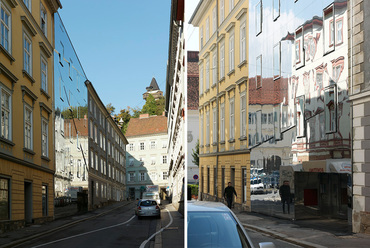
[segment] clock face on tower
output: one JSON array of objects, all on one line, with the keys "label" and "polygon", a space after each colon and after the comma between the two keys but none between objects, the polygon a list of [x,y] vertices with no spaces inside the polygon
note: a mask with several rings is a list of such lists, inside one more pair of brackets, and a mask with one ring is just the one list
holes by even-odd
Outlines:
[{"label": "clock face on tower", "polygon": [[193,138],[192,131],[188,131],[188,135],[187,139],[188,143],[192,142],[193,140]]}]

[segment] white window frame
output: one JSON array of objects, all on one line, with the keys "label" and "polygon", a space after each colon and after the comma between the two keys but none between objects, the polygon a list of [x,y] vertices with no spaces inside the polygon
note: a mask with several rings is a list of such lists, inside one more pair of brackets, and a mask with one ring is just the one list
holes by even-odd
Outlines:
[{"label": "white window frame", "polygon": [[206,90],[207,92],[210,88],[210,65],[209,56],[206,61]]},{"label": "white window frame", "polygon": [[229,72],[232,72],[235,68],[235,37],[233,33],[231,33],[229,39]]},{"label": "white window frame", "polygon": [[156,149],[156,142],[155,141],[151,141],[151,149]]},{"label": "white window frame", "polygon": [[199,142],[200,146],[203,146],[204,142],[203,144],[203,131],[204,121],[203,112],[200,112],[200,120],[201,118],[200,124],[200,128],[199,133],[200,131]]},{"label": "white window frame", "polygon": [[246,109],[247,105],[246,104],[246,92],[244,91],[240,93],[240,137],[246,137],[247,132],[246,128],[247,130],[246,123],[247,125],[246,114],[247,114]]},{"label": "white window frame", "polygon": [[42,123],[41,128],[42,138],[41,140],[42,156],[47,157],[48,157],[49,153],[49,148],[48,133],[49,127],[48,120],[44,118],[43,117],[41,121]]},{"label": "white window frame", "polygon": [[200,48],[202,49],[204,44],[203,43],[203,27],[204,26],[200,27]]},{"label": "white window frame", "polygon": [[24,3],[28,10],[31,12],[32,8],[32,0],[23,0]]},{"label": "white window frame", "polygon": [[208,109],[206,112],[206,145],[209,145],[210,143],[210,112]]},{"label": "white window frame", "polygon": [[204,69],[203,71],[204,67],[202,63],[199,68],[199,85],[200,95],[204,94],[203,93],[203,80],[204,82],[203,77]]},{"label": "white window frame", "polygon": [[168,178],[168,171],[164,171],[166,172],[162,172],[162,178],[163,180],[167,180]]},{"label": "white window frame", "polygon": [[167,155],[163,155],[162,158],[162,162],[163,164],[167,164]]},{"label": "white window frame", "polygon": [[[0,89],[1,94],[0,96],[1,108],[1,112],[0,127],[1,125],[0,132],[0,136],[8,140],[12,140],[12,95],[10,91],[6,89],[0,84]],[[5,122],[3,117],[7,116],[7,118]],[[4,98],[9,98],[6,102]]]},{"label": "white window frame", "polygon": [[129,145],[129,151],[134,151],[134,145],[135,144],[131,143]]},{"label": "white window frame", "polygon": [[225,19],[225,0],[220,0],[220,23],[222,23]]},{"label": "white window frame", "polygon": [[[0,35],[1,39],[0,43],[5,49],[7,51],[10,53],[11,53],[11,47],[12,41],[11,43],[12,31],[12,24],[11,20],[12,20],[10,8],[6,5],[5,5],[4,1],[0,1],[0,15],[2,11],[3,12],[7,15],[7,19],[6,21],[1,18],[0,17]],[[6,36],[3,32],[3,30],[7,30],[7,34]]]},{"label": "white window frame", "polygon": [[41,89],[48,93],[48,63],[46,58],[42,55],[41,56],[40,62],[41,80]]},{"label": "white window frame", "polygon": [[[336,45],[342,44],[343,42],[343,20],[342,18],[338,20],[336,20],[336,38],[335,36],[336,40]],[[341,27],[339,27],[339,24],[341,24]]]},{"label": "white window frame", "polygon": [[47,13],[46,9],[42,3],[41,2],[40,15],[40,27],[45,36],[47,37]]},{"label": "white window frame", "polygon": [[213,133],[212,138],[213,138],[212,142],[214,145],[217,141],[217,131],[218,133],[217,126],[217,109],[215,106],[212,111],[213,113],[212,112],[213,118],[213,131],[212,135]]},{"label": "white window frame", "polygon": [[146,179],[146,173],[144,172],[140,172],[139,177],[139,181],[145,181]]},{"label": "white window frame", "polygon": [[225,103],[221,103],[220,108],[220,141],[223,142],[225,141]]},{"label": "white window frame", "polygon": [[220,80],[222,80],[225,76],[225,46],[224,41],[222,44],[221,42],[220,51]]},{"label": "white window frame", "polygon": [[212,34],[216,32],[217,28],[217,11],[216,6],[215,6],[212,11]]},{"label": "white window frame", "polygon": [[[33,108],[26,104],[24,106],[24,147],[30,150],[33,150]],[[27,115],[29,112],[29,118],[28,120]]]},{"label": "white window frame", "polygon": [[246,24],[247,23],[243,22],[240,27],[240,63],[246,61]]},{"label": "white window frame", "polygon": [[217,53],[213,53],[212,62],[212,81],[213,81],[212,85],[216,85],[217,81]]},{"label": "white window frame", "polygon": [[234,6],[234,0],[229,0],[229,13],[233,10]]},{"label": "white window frame", "polygon": [[261,32],[262,34],[262,1],[260,0],[255,6],[255,24],[256,36],[258,36]]},{"label": "white window frame", "polygon": [[206,38],[206,43],[207,43],[210,37],[210,24],[209,15],[206,20],[206,32],[205,36]]},{"label": "white window frame", "polygon": [[235,101],[234,97],[233,97],[229,99],[229,132],[229,138],[230,140],[234,140],[235,138]]},{"label": "white window frame", "polygon": [[[32,76],[32,40],[30,36],[25,32],[23,32],[23,68],[28,74]],[[26,44],[29,44],[29,50],[26,46]]]},{"label": "white window frame", "polygon": [[280,14],[280,0],[273,0],[273,21],[275,21],[279,18]]},{"label": "white window frame", "polygon": [[140,148],[141,152],[143,150],[145,150],[145,143],[144,142],[140,142],[139,146],[140,144]]}]

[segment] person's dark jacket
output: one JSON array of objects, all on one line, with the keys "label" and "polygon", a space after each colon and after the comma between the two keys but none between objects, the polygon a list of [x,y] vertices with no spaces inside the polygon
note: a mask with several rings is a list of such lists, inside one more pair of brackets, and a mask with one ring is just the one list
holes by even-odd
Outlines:
[{"label": "person's dark jacket", "polygon": [[224,196],[226,196],[228,198],[232,198],[234,193],[237,197],[237,194],[234,187],[232,186],[227,186],[224,191]]},{"label": "person's dark jacket", "polygon": [[279,193],[281,198],[284,199],[289,199],[290,197],[290,186],[288,185],[284,185],[280,186],[280,188]]}]

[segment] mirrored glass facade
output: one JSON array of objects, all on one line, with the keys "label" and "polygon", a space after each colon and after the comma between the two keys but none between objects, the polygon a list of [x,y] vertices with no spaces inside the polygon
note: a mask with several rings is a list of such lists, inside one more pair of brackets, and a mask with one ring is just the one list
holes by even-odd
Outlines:
[{"label": "mirrored glass facade", "polygon": [[[249,0],[249,101],[248,136],[251,160],[250,178],[251,184],[251,210],[296,219],[323,216],[337,218],[347,218],[351,201],[350,197],[351,191],[351,110],[348,98],[348,35],[347,0],[311,0],[285,1],[273,0],[267,1]],[[289,187],[280,188],[285,180]],[[281,206],[285,200],[285,209]],[[286,204],[290,206],[289,212]]]},{"label": "mirrored glass facade", "polygon": [[55,16],[55,39],[54,62],[54,76],[55,116],[55,155],[56,163],[55,186],[55,197],[66,196],[71,196],[72,192],[71,187],[76,186],[84,188],[88,187],[87,181],[88,161],[88,115],[87,89],[85,84],[86,76],[60,17],[57,13]]}]

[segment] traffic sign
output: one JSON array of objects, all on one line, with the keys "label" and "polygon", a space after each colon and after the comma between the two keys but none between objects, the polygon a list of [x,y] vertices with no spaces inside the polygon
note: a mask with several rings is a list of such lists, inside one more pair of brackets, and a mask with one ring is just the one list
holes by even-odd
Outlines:
[{"label": "traffic sign", "polygon": [[194,180],[197,180],[199,178],[198,175],[195,174],[193,177]]}]

